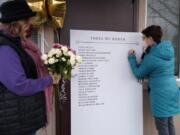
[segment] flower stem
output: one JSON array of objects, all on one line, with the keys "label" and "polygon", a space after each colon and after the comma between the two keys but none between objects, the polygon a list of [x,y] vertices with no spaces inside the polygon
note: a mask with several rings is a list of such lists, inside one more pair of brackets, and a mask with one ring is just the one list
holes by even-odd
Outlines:
[{"label": "flower stem", "polygon": [[59,84],[54,84],[53,86],[55,93],[55,100],[57,104],[60,109],[61,111],[62,109],[62,103],[60,97],[60,91]]}]

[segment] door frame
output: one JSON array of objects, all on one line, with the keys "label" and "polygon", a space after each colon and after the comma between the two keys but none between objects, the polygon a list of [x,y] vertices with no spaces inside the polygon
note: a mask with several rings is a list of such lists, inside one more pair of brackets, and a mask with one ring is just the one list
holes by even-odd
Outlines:
[{"label": "door frame", "polygon": [[[71,100],[70,93],[70,82],[66,82],[66,86],[65,84],[67,95],[68,93],[68,100],[64,103],[63,104],[63,108],[61,111],[57,103],[56,101],[56,106],[56,135],[71,135],[71,111],[70,98]],[[143,13],[145,13],[145,7],[144,0],[132,0],[132,1],[134,4],[133,9],[134,13],[133,22],[133,28],[132,32],[136,32],[140,30],[143,26],[144,28],[145,21],[142,21],[144,17],[140,15]],[[60,40],[61,42],[65,42],[61,39]],[[60,29],[59,31],[61,31]],[[68,10],[67,11],[68,13]]]}]

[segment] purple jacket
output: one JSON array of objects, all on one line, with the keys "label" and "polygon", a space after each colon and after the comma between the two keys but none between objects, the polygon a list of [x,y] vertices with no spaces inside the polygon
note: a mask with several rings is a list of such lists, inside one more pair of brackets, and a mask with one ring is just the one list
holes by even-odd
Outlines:
[{"label": "purple jacket", "polygon": [[0,82],[4,84],[10,91],[20,96],[29,96],[42,91],[46,88],[45,87],[50,85],[54,82],[53,81],[51,76],[48,76],[36,79],[29,79],[27,78],[25,73],[18,55],[11,47],[7,46],[0,46]]}]

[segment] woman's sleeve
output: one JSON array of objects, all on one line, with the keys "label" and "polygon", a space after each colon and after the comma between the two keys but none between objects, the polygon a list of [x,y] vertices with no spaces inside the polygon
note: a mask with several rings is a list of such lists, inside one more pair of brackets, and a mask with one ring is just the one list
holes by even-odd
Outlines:
[{"label": "woman's sleeve", "polygon": [[150,74],[154,67],[153,64],[154,63],[150,60],[152,59],[148,54],[148,56],[146,55],[140,64],[140,65],[137,64],[136,57],[135,55],[129,55],[128,58],[128,60],[130,64],[130,66],[134,75],[139,79],[143,78],[148,75]]},{"label": "woman's sleeve", "polygon": [[51,76],[48,76],[36,79],[29,79],[27,78],[21,63],[18,55],[13,49],[8,46],[1,46],[0,49],[0,82],[5,85],[8,89],[9,90],[16,94],[20,96],[29,96],[42,91],[46,88],[44,87],[51,85],[53,81],[52,80]]}]

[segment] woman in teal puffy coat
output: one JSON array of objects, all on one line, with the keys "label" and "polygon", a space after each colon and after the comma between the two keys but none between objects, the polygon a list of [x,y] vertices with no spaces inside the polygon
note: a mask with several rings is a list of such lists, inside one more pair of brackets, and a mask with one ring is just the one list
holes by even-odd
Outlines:
[{"label": "woman in teal puffy coat", "polygon": [[175,130],[173,122],[173,116],[174,116],[180,113],[179,96],[179,89],[176,82],[174,75],[174,50],[172,45],[170,41],[161,41],[162,33],[161,27],[159,26],[153,25],[148,27],[142,31],[144,41],[146,45],[151,47],[150,51],[146,54],[145,55],[140,65],[137,63],[135,53],[133,49],[129,50],[129,54],[128,59],[133,73],[136,77],[140,79],[145,77],[146,75],[149,78],[150,96],[151,109],[153,114],[155,118],[155,122],[159,135],[175,135]]}]

